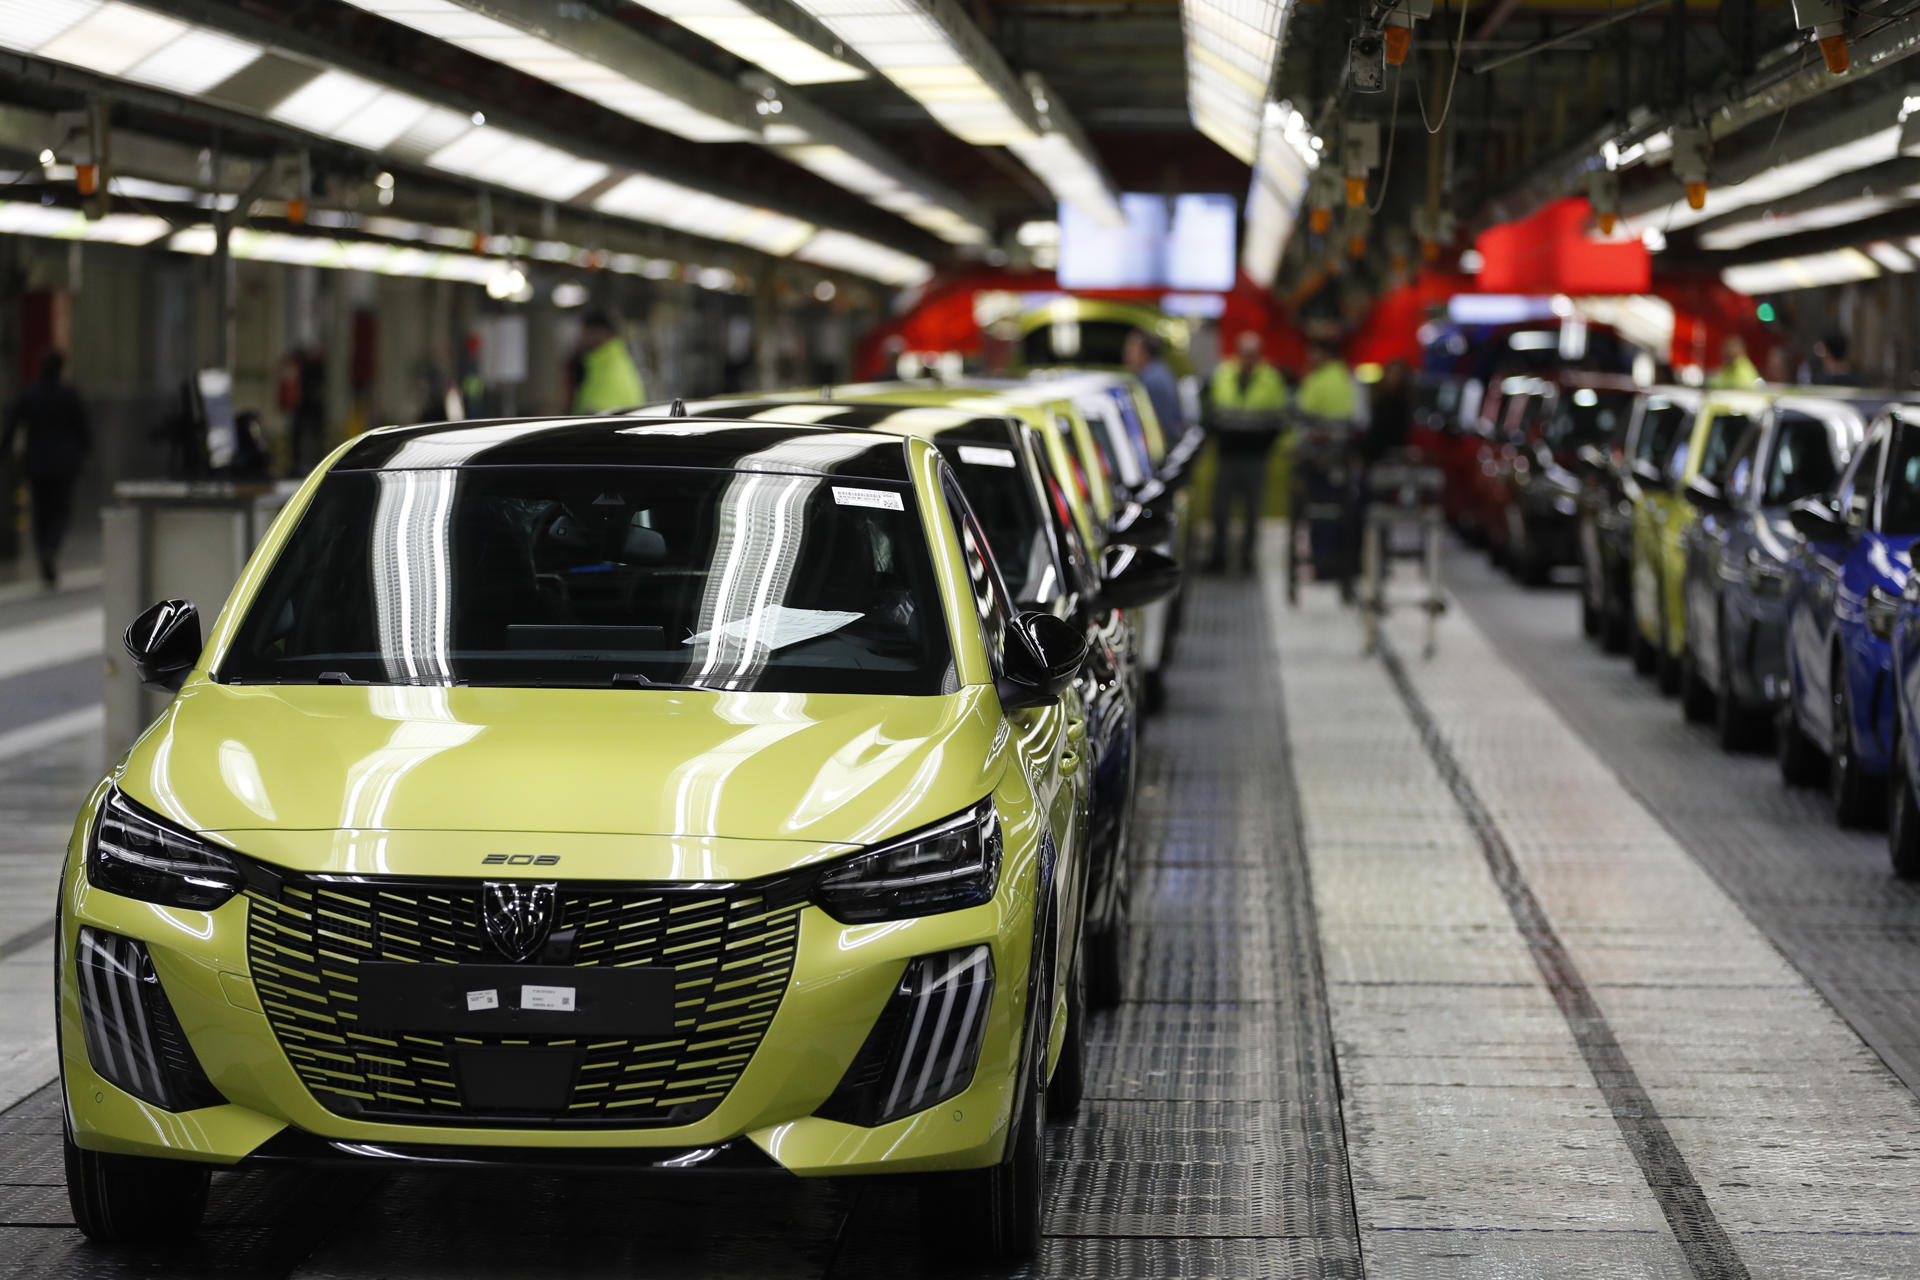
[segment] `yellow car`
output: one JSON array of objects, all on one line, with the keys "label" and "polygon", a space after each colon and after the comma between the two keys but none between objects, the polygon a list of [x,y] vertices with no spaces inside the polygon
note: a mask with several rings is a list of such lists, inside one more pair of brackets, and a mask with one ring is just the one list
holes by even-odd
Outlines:
[{"label": "yellow car", "polygon": [[1633,622],[1629,643],[1634,665],[1643,674],[1656,674],[1663,693],[1678,693],[1685,651],[1684,533],[1699,518],[1685,491],[1697,477],[1721,485],[1740,439],[1764,413],[1766,401],[1762,395],[1737,392],[1701,392],[1683,388],[1661,388],[1650,395],[1630,471],[1631,535],[1630,575]]},{"label": "yellow car", "polygon": [[167,601],[137,619],[126,638],[142,679],[178,695],[85,801],[68,849],[58,904],[58,1008],[70,1195],[77,1223],[99,1242],[179,1237],[198,1224],[211,1171],[281,1161],[784,1170],[798,1176],[956,1170],[929,1187],[955,1241],[1018,1257],[1038,1242],[1047,1113],[1071,1112],[1081,1092],[1081,938],[1089,778],[1077,682],[1086,636],[1053,614],[1017,613],[947,462],[928,440],[819,427],[626,417],[386,429],[351,441],[306,483],[255,555],[204,643],[192,605]]},{"label": "yellow car", "polygon": [[1182,377],[1192,376],[1190,323],[1149,304],[1063,295],[1017,317],[1019,363],[1024,368],[1070,367],[1117,369],[1125,367],[1124,352],[1126,336],[1138,329],[1162,340],[1169,365]]}]

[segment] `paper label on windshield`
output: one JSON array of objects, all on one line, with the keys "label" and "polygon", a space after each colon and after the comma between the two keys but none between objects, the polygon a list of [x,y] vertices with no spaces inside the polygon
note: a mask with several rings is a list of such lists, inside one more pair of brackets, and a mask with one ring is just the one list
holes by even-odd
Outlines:
[{"label": "paper label on windshield", "polygon": [[896,511],[903,511],[903,503],[899,493],[889,490],[836,486],[832,490],[836,504]]},{"label": "paper label on windshield", "polygon": [[1012,469],[1017,466],[1015,455],[1011,450],[987,446],[962,445],[957,448],[958,460],[969,464]]},{"label": "paper label on windshield", "polygon": [[466,993],[466,1006],[469,1012],[473,1012],[496,1009],[499,1005],[498,989],[473,990]]},{"label": "paper label on windshield", "polygon": [[532,985],[522,985],[519,1007],[524,1011],[542,1011],[575,1012],[575,987]]},{"label": "paper label on windshield", "polygon": [[814,610],[772,604],[749,617],[731,621],[713,630],[689,637],[684,643],[691,646],[711,642],[716,634],[746,645],[763,645],[769,649],[776,650],[829,634],[862,617],[861,613],[852,611]]}]

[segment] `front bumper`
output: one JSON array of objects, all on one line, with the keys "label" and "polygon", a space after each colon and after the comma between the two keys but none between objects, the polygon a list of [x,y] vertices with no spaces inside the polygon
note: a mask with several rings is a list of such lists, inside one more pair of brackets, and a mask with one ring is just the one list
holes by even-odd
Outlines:
[{"label": "front bumper", "polygon": [[[242,894],[211,912],[165,908],[103,892],[87,884],[75,849],[63,885],[59,1009],[64,1087],[73,1136],[83,1148],[232,1165],[247,1159],[390,1162],[732,1169],[758,1167],[800,1176],[983,1168],[1001,1159],[1011,1112],[1033,951],[1035,865],[1009,852],[998,897],[983,906],[922,919],[844,926],[814,905],[798,905],[791,971],[764,1032],[725,1095],[697,1120],[640,1127],[582,1126],[539,1120],[483,1123],[355,1118],[324,1106],[288,1054],[262,999],[287,998],[255,971],[248,927],[257,902]],[[926,1109],[871,1128],[816,1115],[847,1075],[914,958],[980,945],[989,948],[994,976],[977,1063],[964,1090]],[[75,956],[83,927],[140,941],[188,1045],[225,1105],[168,1111],[114,1085],[89,1058]]]}]

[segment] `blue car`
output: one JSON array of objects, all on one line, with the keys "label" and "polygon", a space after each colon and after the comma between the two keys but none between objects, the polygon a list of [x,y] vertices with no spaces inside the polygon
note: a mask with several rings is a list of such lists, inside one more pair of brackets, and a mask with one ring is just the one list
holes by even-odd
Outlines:
[{"label": "blue car", "polygon": [[1689,719],[1713,719],[1720,746],[1729,751],[1764,744],[1785,693],[1786,592],[1792,559],[1802,542],[1788,518],[1793,503],[1830,491],[1864,435],[1865,419],[1859,408],[1843,399],[1795,395],[1774,399],[1735,448],[1723,488],[1704,478],[1695,479],[1686,495],[1701,515],[1683,534],[1686,655],[1683,662],[1682,699]]},{"label": "blue car", "polygon": [[1896,723],[1891,640],[1910,568],[1908,552],[1920,530],[1920,409],[1892,408],[1875,419],[1863,443],[1830,493],[1804,500],[1790,508],[1790,522],[1805,540],[1790,565],[1786,598],[1788,695],[1779,721],[1779,756],[1783,779],[1792,784],[1813,782],[1825,763],[1837,820],[1844,826],[1864,826],[1881,816],[1880,792],[1892,765]]}]

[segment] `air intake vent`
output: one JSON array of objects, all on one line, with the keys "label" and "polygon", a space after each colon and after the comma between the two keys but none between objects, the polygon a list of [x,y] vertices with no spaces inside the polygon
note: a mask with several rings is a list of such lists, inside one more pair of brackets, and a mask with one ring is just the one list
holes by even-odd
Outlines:
[{"label": "air intake vent", "polygon": [[77,959],[83,1023],[89,1062],[102,1077],[129,1093],[163,1109],[177,1112],[224,1104],[224,1100],[206,1076],[188,1044],[162,988],[144,943],[87,926],[79,932]]},{"label": "air intake vent", "polygon": [[990,949],[982,945],[914,959],[834,1094],[817,1112],[821,1117],[869,1127],[880,1125],[935,1105],[964,1091],[971,1082],[984,1036],[994,979]]}]

